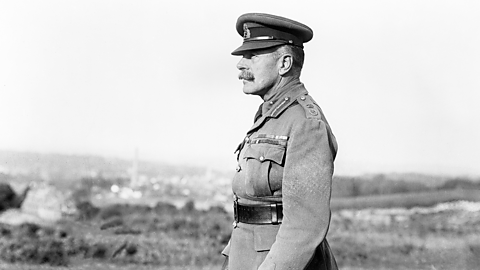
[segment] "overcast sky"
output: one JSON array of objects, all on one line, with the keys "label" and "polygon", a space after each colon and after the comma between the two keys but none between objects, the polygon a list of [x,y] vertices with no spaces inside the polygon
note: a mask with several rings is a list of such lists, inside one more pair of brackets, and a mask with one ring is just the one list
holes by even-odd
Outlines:
[{"label": "overcast sky", "polygon": [[248,12],[265,12],[292,18],[308,25],[314,30],[314,39],[305,45],[306,59],[302,79],[310,93],[323,109],[338,140],[339,150],[336,162],[336,173],[341,175],[380,172],[414,172],[436,174],[480,176],[480,1],[311,1],[306,3],[290,1],[111,1],[0,1],[0,149],[75,154],[93,154],[111,157],[132,158],[137,147],[141,159],[191,165],[205,165],[232,171],[235,167],[234,149],[252,123],[253,116],[262,99],[243,94],[236,67],[239,58],[229,54],[243,41],[234,28],[239,15]]}]

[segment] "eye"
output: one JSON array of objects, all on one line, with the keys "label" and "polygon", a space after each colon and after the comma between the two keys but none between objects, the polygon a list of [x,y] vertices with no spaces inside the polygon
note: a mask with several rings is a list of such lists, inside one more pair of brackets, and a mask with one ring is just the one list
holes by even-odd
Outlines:
[{"label": "eye", "polygon": [[243,58],[247,59],[251,59],[256,56],[256,55],[250,52],[246,53],[244,53],[243,56]]}]

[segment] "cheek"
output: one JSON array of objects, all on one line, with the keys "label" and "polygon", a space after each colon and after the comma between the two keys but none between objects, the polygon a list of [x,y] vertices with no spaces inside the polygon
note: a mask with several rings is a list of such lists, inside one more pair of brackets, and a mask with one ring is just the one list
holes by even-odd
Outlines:
[{"label": "cheek", "polygon": [[258,82],[262,84],[270,84],[277,78],[277,74],[274,68],[275,67],[272,67],[269,69],[264,70],[259,78]]}]

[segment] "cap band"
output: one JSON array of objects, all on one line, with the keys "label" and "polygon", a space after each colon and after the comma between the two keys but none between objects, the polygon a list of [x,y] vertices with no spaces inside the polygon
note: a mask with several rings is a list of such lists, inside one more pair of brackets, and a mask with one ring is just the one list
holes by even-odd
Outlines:
[{"label": "cap band", "polygon": [[293,44],[294,43],[293,40],[290,40],[278,39],[272,36],[258,36],[260,37],[246,38],[245,37],[244,42],[255,41],[261,41],[270,40],[283,41],[287,43]]},{"label": "cap band", "polygon": [[276,39],[272,36],[260,36],[258,37],[248,38],[244,38],[244,41],[248,41],[261,40],[269,40]]},{"label": "cap band", "polygon": [[244,23],[243,27],[244,33],[243,38],[244,36],[244,42],[253,41],[263,41],[270,40],[283,41],[287,44],[295,45],[303,48],[303,43],[294,35],[284,31],[282,31],[269,27],[256,23]]}]

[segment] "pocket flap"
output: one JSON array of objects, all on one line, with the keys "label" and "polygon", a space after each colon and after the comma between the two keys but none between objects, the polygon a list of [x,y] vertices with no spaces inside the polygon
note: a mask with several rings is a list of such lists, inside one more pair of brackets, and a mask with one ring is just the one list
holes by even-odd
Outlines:
[{"label": "pocket flap", "polygon": [[261,225],[254,228],[254,247],[256,251],[268,251],[276,240],[276,236],[278,232],[279,228],[280,225]]},{"label": "pocket flap", "polygon": [[278,164],[278,165],[282,165],[285,152],[285,148],[281,147],[272,146],[268,145],[263,145],[255,144],[253,145],[249,145],[245,151],[244,156],[245,159],[255,159],[261,162],[263,162],[267,160],[272,161]]}]

